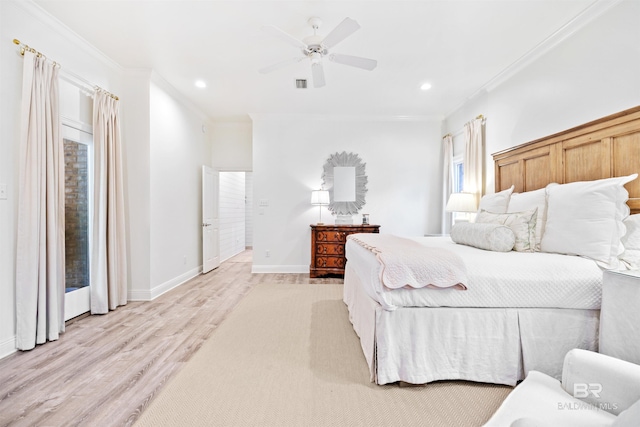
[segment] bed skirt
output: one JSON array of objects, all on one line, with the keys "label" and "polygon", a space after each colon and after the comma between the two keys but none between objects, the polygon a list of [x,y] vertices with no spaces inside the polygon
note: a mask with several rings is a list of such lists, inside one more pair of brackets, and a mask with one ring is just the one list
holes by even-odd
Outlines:
[{"label": "bed skirt", "polygon": [[370,369],[371,380],[379,385],[401,381],[416,384],[421,384],[439,380],[461,380],[512,385],[523,379],[528,371],[537,370],[560,379],[565,355],[572,347],[598,351],[599,310],[532,308],[460,308],[450,307],[424,308],[410,307],[387,311],[367,295],[356,273],[347,262],[344,284],[344,299],[349,311],[349,318],[361,342],[361,346]]}]

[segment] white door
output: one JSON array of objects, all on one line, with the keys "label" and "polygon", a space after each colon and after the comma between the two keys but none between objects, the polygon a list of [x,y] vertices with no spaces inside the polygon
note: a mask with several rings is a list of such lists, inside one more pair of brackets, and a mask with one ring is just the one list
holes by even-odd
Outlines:
[{"label": "white door", "polygon": [[65,168],[65,237],[66,264],[65,293],[65,321],[90,311],[90,253],[91,229],[92,177],[93,139],[91,126],[78,123],[71,123],[63,119],[62,133],[64,142],[66,163]]},{"label": "white door", "polygon": [[202,207],[203,211],[202,220],[203,271],[203,274],[208,272],[220,265],[219,248],[219,229],[218,206],[218,175],[213,168],[203,165],[202,170]]}]

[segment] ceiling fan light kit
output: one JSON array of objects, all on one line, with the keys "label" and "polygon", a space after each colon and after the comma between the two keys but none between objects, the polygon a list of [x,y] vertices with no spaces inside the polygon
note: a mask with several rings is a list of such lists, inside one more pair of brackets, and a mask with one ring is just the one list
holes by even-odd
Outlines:
[{"label": "ceiling fan light kit", "polygon": [[322,60],[326,56],[330,61],[371,71],[377,66],[377,61],[372,59],[334,53],[329,54],[329,50],[359,29],[359,24],[354,20],[347,17],[325,37],[319,36],[317,32],[322,22],[318,17],[313,17],[308,20],[308,24],[313,28],[314,34],[306,37],[301,41],[296,38],[274,26],[267,26],[261,27],[264,31],[278,37],[297,48],[301,49],[303,56],[282,61],[259,70],[260,73],[266,74],[291,64],[296,63],[308,58],[310,62],[314,87],[318,88],[325,85],[325,79]]}]

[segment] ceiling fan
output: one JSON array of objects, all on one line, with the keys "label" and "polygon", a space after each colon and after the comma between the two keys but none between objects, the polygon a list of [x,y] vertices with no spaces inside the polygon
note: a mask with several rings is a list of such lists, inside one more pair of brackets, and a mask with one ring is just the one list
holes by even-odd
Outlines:
[{"label": "ceiling fan", "polygon": [[299,40],[275,26],[262,26],[263,31],[278,37],[300,49],[304,56],[290,59],[268,66],[259,70],[260,73],[265,74],[292,64],[297,63],[307,58],[310,60],[314,87],[318,88],[326,85],[322,61],[325,56],[331,61],[371,71],[377,66],[377,60],[329,52],[335,46],[360,28],[359,24],[354,20],[347,17],[325,37],[316,33],[322,22],[318,17],[313,17],[308,20],[308,24],[313,28],[314,34]]}]

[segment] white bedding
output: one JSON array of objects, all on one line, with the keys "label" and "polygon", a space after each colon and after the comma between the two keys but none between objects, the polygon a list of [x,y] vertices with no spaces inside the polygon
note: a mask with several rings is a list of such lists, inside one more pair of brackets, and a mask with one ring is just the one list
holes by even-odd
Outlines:
[{"label": "white bedding", "polygon": [[451,251],[444,251],[438,248],[429,247],[421,244],[417,241],[389,234],[369,233],[350,235],[348,239],[354,241],[375,255],[381,265],[380,273],[381,281],[386,288],[395,289],[406,287],[416,289],[426,287],[466,289],[467,278],[464,264],[461,258]]},{"label": "white bedding", "polygon": [[427,246],[440,248],[454,252],[464,260],[468,278],[467,290],[441,289],[387,289],[380,281],[380,264],[374,254],[352,241],[346,242],[346,255],[349,265],[361,279],[368,295],[376,301],[386,310],[394,310],[399,307],[450,307],[543,308],[599,309],[601,299],[602,271],[595,262],[581,257],[537,252],[533,253],[515,252],[493,252],[456,244],[448,237],[425,237],[413,239]]},{"label": "white bedding", "polygon": [[418,384],[441,380],[464,380],[511,385],[524,378],[527,371],[537,370],[557,378],[561,377],[563,358],[570,349],[579,348],[598,351],[599,310],[588,310],[549,308],[401,308],[391,311],[385,310],[364,291],[365,287],[350,263],[346,264],[343,299],[349,309],[349,318],[358,336],[374,382],[384,384],[400,381]]}]

